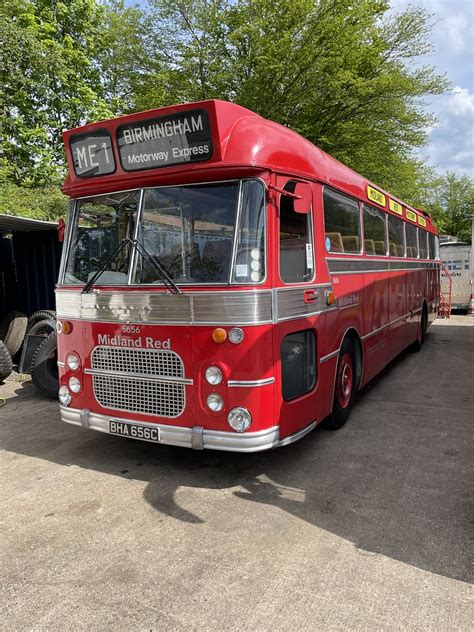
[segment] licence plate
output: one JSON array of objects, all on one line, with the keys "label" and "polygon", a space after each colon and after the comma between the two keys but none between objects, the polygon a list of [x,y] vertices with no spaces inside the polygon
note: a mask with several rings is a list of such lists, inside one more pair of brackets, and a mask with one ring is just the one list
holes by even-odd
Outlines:
[{"label": "licence plate", "polygon": [[157,427],[155,428],[132,423],[113,420],[109,421],[109,432],[112,434],[154,442],[160,442],[160,429]]}]

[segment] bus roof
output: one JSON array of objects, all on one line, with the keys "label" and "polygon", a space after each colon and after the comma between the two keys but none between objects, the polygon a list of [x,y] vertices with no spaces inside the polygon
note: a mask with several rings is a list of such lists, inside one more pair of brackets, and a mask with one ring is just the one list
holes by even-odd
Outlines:
[{"label": "bus roof", "polygon": [[410,206],[381,189],[292,130],[269,120],[241,106],[220,100],[208,100],[145,111],[91,124],[67,131],[63,134],[69,170],[62,190],[72,197],[77,197],[134,188],[248,176],[269,171],[310,179],[329,185],[396,215],[401,215],[431,231],[436,230],[428,213]]}]

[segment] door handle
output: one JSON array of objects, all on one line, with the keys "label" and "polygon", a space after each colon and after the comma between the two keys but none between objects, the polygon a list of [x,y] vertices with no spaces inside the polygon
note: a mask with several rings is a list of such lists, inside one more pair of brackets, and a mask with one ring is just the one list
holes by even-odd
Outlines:
[{"label": "door handle", "polygon": [[317,300],[318,295],[316,291],[312,289],[310,289],[304,291],[304,302],[307,303],[313,303]]}]

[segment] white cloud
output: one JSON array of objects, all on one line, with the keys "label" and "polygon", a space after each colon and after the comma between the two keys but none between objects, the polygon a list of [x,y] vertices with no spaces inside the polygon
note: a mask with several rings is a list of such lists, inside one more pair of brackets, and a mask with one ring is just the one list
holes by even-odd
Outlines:
[{"label": "white cloud", "polygon": [[471,94],[468,88],[456,86],[450,94],[441,96],[434,99],[433,104],[438,120],[438,124],[430,130],[430,142],[423,152],[427,160],[441,171],[450,170],[467,174],[474,178],[474,94]]}]

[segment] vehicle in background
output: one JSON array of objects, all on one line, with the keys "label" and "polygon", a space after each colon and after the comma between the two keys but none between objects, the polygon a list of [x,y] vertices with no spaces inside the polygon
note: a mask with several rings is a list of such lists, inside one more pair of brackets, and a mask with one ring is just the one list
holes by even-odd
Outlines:
[{"label": "vehicle in background", "polygon": [[[451,278],[451,310],[469,310],[473,291],[473,257],[472,246],[451,237],[447,239],[440,239],[440,254],[441,260],[446,266],[448,272]],[[441,274],[441,289],[442,293],[447,293],[449,281],[447,274],[442,269]]]}]

